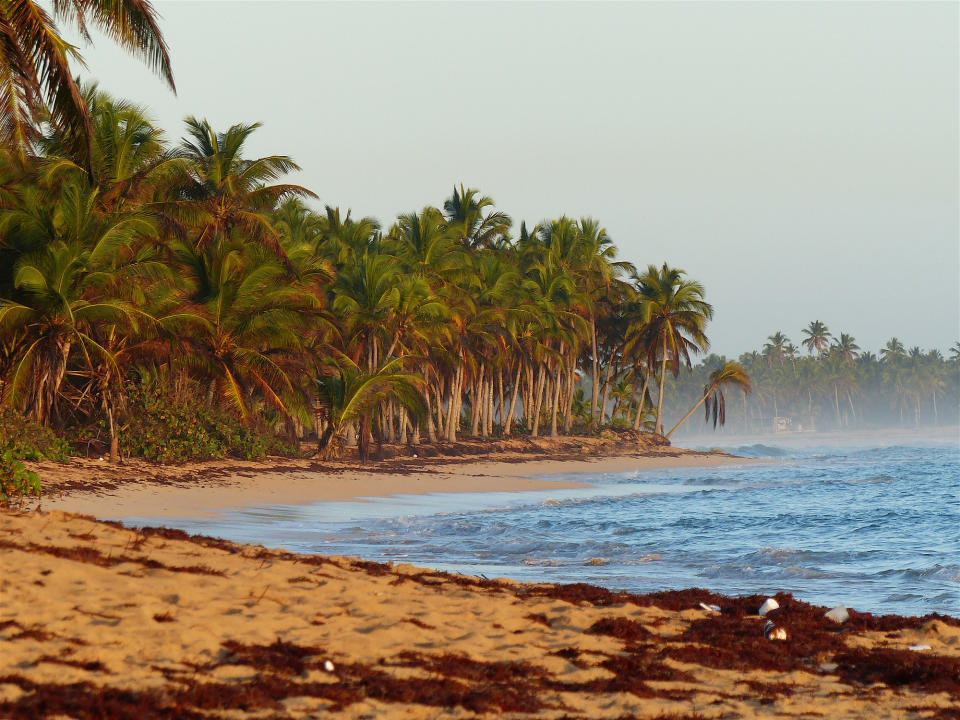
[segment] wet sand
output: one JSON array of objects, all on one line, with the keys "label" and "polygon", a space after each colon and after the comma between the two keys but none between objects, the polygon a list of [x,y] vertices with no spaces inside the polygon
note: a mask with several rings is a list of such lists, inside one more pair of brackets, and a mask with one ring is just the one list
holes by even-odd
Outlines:
[{"label": "wet sand", "polygon": [[68,465],[47,462],[30,464],[42,477],[45,493],[41,500],[28,502],[27,507],[83,513],[106,519],[133,517],[203,517],[225,509],[264,504],[305,504],[407,494],[552,490],[585,487],[574,480],[542,479],[538,476],[580,473],[597,473],[757,462],[720,453],[691,451],[667,446],[593,438],[570,438],[561,440],[515,440],[481,444],[460,443],[444,450],[461,454],[424,456],[434,448],[390,448],[399,454],[364,466],[353,460],[325,462],[279,458],[260,462],[232,460],[165,466],[133,461],[116,466],[101,460],[75,459]]},{"label": "wet sand", "polygon": [[[960,716],[960,620],[946,617],[904,618],[853,613],[842,626],[826,619],[821,609],[780,594],[774,622],[788,633],[785,641],[766,640],[757,610],[763,597],[727,598],[696,589],[639,596],[583,585],[529,585],[335,557],[297,555],[161,529],[133,529],[60,512],[0,514],[0,717],[17,719],[198,718],[565,718],[572,720],[619,718],[952,718]],[[719,605],[720,614],[699,608],[700,602]]]}]

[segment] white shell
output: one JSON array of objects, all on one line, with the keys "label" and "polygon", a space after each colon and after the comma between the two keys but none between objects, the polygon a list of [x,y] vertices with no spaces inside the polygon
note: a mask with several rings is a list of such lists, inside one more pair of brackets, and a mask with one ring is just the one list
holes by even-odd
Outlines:
[{"label": "white shell", "polygon": [[712,604],[700,603],[699,606],[704,610],[708,612],[718,613],[721,612],[721,608],[717,605]]},{"label": "white shell", "polygon": [[333,663],[329,660],[328,660],[324,662],[324,670],[331,673],[334,671],[335,667]]},{"label": "white shell", "polygon": [[836,606],[827,612],[824,616],[836,623],[841,624],[850,618],[847,609],[843,606]]},{"label": "white shell", "polygon": [[931,646],[924,644],[919,645],[915,645],[909,646],[909,650],[914,651],[919,651],[930,650]]},{"label": "white shell", "polygon": [[771,611],[779,608],[780,607],[776,600],[772,598],[767,598],[758,610],[758,614],[761,616],[765,616]]}]

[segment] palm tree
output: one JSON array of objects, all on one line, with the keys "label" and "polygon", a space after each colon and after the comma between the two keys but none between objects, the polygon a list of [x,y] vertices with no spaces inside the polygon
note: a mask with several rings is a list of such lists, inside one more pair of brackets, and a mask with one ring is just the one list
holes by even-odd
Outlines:
[{"label": "palm tree", "polygon": [[831,335],[826,325],[819,321],[812,321],[808,326],[801,331],[807,337],[800,343],[807,348],[810,354],[816,353],[822,356],[829,345],[829,341]]},{"label": "palm tree", "polygon": [[223,132],[215,132],[207,121],[188,116],[186,121],[188,137],[184,139],[178,155],[189,163],[189,173],[177,187],[177,199],[160,207],[178,220],[181,233],[192,235],[194,245],[198,250],[230,240],[234,232],[240,233],[243,241],[261,245],[269,249],[283,262],[287,261],[277,229],[273,225],[271,214],[280,202],[289,197],[317,197],[310,190],[294,184],[269,184],[287,173],[301,169],[286,155],[276,155],[247,160],[241,155],[245,145],[260,124],[235,124]]},{"label": "palm tree", "polygon": [[790,344],[789,340],[782,332],[778,331],[767,338],[768,343],[763,346],[764,354],[769,358],[778,362],[782,362],[787,355],[787,348]]},{"label": "palm tree", "polygon": [[478,189],[466,188],[461,184],[459,190],[454,187],[452,196],[444,202],[444,211],[447,228],[467,247],[474,249],[501,247],[508,238],[512,221],[508,214],[499,211],[483,212],[494,205],[493,200],[486,196],[480,196]]},{"label": "palm tree", "polygon": [[841,360],[847,363],[852,363],[857,357],[860,349],[852,335],[841,333],[840,338],[835,341],[830,352],[835,352]]},{"label": "palm tree", "polygon": [[[76,47],[61,38],[56,22],[36,0],[3,0],[0,4],[0,24],[3,40],[0,53],[0,144],[13,148],[21,160],[25,160],[37,136],[41,119],[48,113],[51,124],[74,142],[89,169],[93,126],[84,97],[69,67],[70,59],[84,65]],[[127,50],[141,57],[175,90],[167,46],[158,26],[155,12],[149,0],[118,0],[114,2],[99,2],[95,0],[58,0],[52,4],[56,18],[79,28],[84,39],[90,42],[87,26],[95,26]]]},{"label": "palm tree", "polygon": [[52,204],[46,196],[28,192],[23,195],[21,207],[0,213],[0,229],[34,237],[40,249],[22,256],[14,265],[13,296],[7,299],[0,298],[0,332],[21,330],[26,340],[20,344],[10,383],[14,401],[22,399],[27,415],[40,423],[61,422],[58,400],[72,350],[77,349],[89,368],[95,356],[110,362],[110,355],[95,339],[93,328],[99,323],[122,324],[133,323],[139,314],[134,306],[114,294],[112,284],[125,258],[119,253],[141,236],[151,233],[152,226],[143,215],[131,214],[109,218],[100,217],[96,211],[97,193],[75,183],[67,183]]},{"label": "palm tree", "polygon": [[880,352],[882,358],[886,361],[901,357],[905,355],[905,348],[904,344],[894,337],[887,342],[885,346]]},{"label": "palm tree", "polygon": [[709,345],[704,331],[707,320],[712,318],[713,310],[711,305],[704,300],[704,288],[700,283],[683,279],[685,272],[679,269],[669,268],[665,262],[660,269],[650,264],[646,273],[640,280],[639,294],[646,306],[645,315],[647,319],[640,333],[648,350],[647,365],[652,368],[659,364],[659,380],[656,433],[663,434],[662,412],[666,371],[668,366],[675,378],[678,374],[682,363],[690,368],[690,352],[703,352]]},{"label": "palm tree", "polygon": [[714,427],[725,424],[725,399],[723,393],[723,386],[730,386],[739,387],[747,395],[752,392],[751,379],[742,366],[734,362],[725,362],[721,367],[711,373],[709,377],[709,384],[704,387],[703,396],[665,436],[668,440],[673,434],[702,404],[706,403],[706,419],[708,422],[712,414]]},{"label": "palm tree", "polygon": [[288,283],[286,272],[274,259],[245,255],[242,248],[233,248],[221,253],[198,252],[191,245],[181,245],[176,247],[183,272],[189,273],[192,284],[202,289],[195,295],[201,300],[194,309],[184,309],[177,319],[191,331],[179,339],[189,348],[182,361],[209,378],[207,405],[221,398],[234,408],[242,419],[250,420],[251,402],[256,396],[289,418],[307,419],[306,403],[295,379],[303,373],[302,361],[304,341],[317,301],[315,297]]},{"label": "palm tree", "polygon": [[355,364],[342,357],[335,374],[322,376],[316,379],[319,401],[327,415],[325,427],[319,439],[318,454],[325,458],[338,457],[342,451],[343,441],[347,427],[356,424],[360,426],[360,448],[362,461],[366,461],[366,440],[372,415],[385,399],[393,398],[418,418],[422,418],[427,411],[419,391],[424,381],[419,377],[403,371],[401,358],[392,359],[372,372],[364,372]]}]

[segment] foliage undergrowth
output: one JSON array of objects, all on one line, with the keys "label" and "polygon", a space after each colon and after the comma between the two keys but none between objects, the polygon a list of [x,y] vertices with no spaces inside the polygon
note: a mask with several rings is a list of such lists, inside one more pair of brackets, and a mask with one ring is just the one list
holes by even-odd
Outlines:
[{"label": "foliage undergrowth", "polygon": [[40,495],[41,487],[39,476],[35,473],[26,469],[22,462],[15,458],[12,451],[8,450],[0,453],[0,506],[6,505],[15,497],[21,497],[29,495]]},{"label": "foliage undergrowth", "polygon": [[50,429],[27,419],[23,415],[8,407],[0,406],[0,453],[9,453],[11,460],[51,460],[66,462],[72,453],[69,443],[59,437]]},{"label": "foliage undergrowth", "polygon": [[178,400],[157,388],[135,386],[129,389],[128,422],[120,429],[119,439],[122,452],[127,455],[157,462],[178,462],[233,457],[245,459],[260,459],[270,455],[293,455],[294,451],[264,426],[249,427],[230,414],[215,408],[209,408],[197,399]]}]

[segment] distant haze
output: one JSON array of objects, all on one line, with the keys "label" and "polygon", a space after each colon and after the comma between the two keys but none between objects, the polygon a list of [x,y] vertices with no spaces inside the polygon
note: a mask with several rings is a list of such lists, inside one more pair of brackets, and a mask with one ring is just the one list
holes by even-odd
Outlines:
[{"label": "distant haze", "polygon": [[145,104],[175,140],[188,113],[207,118],[220,129],[237,122],[264,122],[251,144],[250,154],[291,154],[304,170],[293,178],[318,193],[322,201],[390,224],[397,214],[442,202],[456,182],[479,188],[518,221],[590,214],[602,220],[626,259],[640,265],[668,261],[704,283],[717,314],[709,332],[715,352],[731,355],[759,347],[777,329],[799,344],[801,327],[816,319],[855,336],[860,347],[875,351],[893,334],[909,345],[947,349],[960,336],[960,94],[960,3],[843,3],[383,4],[156,2],[171,49],[179,95],[174,96],[139,63],[104,41],[83,50],[93,76],[111,93]]}]

